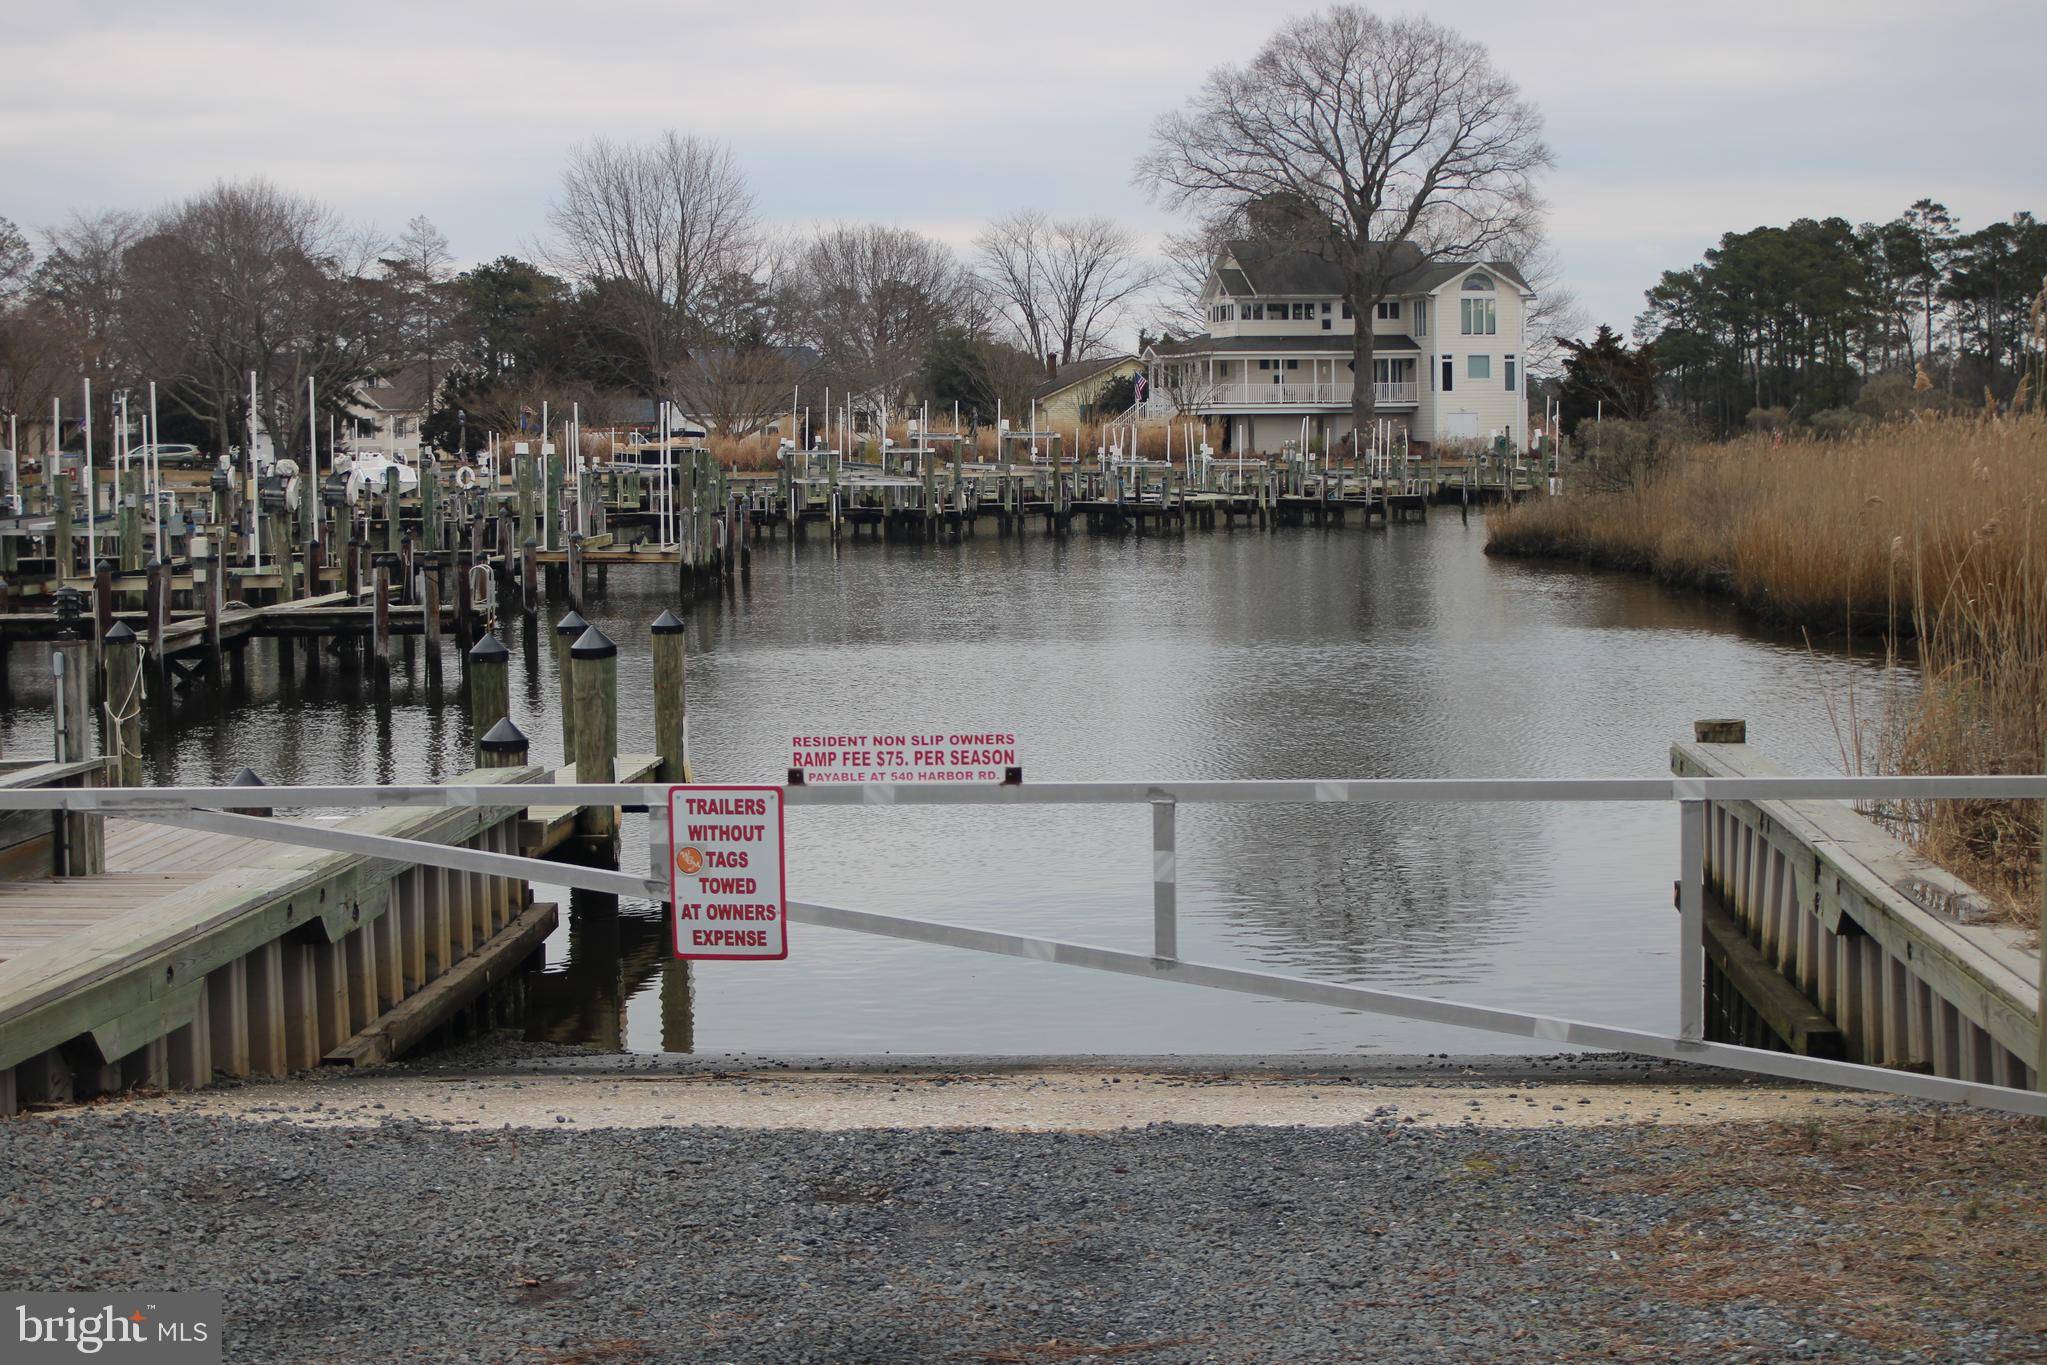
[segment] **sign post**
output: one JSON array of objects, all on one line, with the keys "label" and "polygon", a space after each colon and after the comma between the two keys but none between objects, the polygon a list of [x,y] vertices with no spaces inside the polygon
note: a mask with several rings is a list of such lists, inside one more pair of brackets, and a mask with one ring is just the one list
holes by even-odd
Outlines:
[{"label": "sign post", "polygon": [[782,960],[788,956],[786,893],[783,851],[783,806],[781,789],[767,786],[675,786],[669,790],[668,864],[675,923],[674,953],[677,958],[696,960]]}]

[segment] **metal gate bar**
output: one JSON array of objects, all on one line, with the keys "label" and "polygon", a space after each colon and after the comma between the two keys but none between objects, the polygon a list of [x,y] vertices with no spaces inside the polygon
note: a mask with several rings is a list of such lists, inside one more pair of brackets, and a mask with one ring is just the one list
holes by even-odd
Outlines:
[{"label": "metal gate bar", "polygon": [[[1178,803],[1285,804],[1368,802],[1685,802],[1982,798],[2004,800],[2047,799],[2047,775],[1522,779],[1405,779],[1200,781],[1143,783],[1028,783],[1015,786],[875,783],[784,787],[784,806],[1147,804],[1163,796]],[[472,786],[362,785],[54,789],[0,789],[0,810],[59,809],[122,815],[201,808],[361,808],[391,806],[505,807],[529,805],[541,791],[549,804],[664,807],[669,787],[658,784],[508,783]]]},{"label": "metal gate bar", "polygon": [[[1623,1051],[1780,1077],[2047,1117],[2047,1093],[1705,1041],[1684,1028],[1702,1023],[1702,1013],[1681,1020],[1680,1037],[1365,987],[1185,961],[1163,950],[1149,955],[916,918],[794,901],[787,906],[792,922],[1191,985],[1606,1050]],[[671,892],[666,880],[418,841],[204,810],[135,812],[135,817],[158,823],[397,861],[558,884],[601,893],[665,901]],[[1694,898],[1702,933],[1704,804],[1686,801],[1681,842],[1686,852],[1680,899]],[[1171,874],[1171,817],[1162,818],[1169,848],[1159,856],[1160,805],[1154,804],[1155,943],[1173,937],[1171,882],[1156,881],[1161,871]],[[1704,987],[1702,947],[1691,961],[1701,974],[1686,978],[1688,996]]]}]

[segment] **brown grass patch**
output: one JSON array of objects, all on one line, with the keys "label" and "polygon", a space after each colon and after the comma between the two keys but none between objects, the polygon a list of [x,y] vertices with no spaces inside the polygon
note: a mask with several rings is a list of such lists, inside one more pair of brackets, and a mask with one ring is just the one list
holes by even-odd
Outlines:
[{"label": "brown grass patch", "polygon": [[[1839,441],[1750,439],[1684,448],[1634,488],[1533,501],[1492,515],[1488,549],[1493,553],[1562,556],[1651,571],[1667,581],[1722,591],[1767,619],[1869,640],[1894,667],[1877,705],[1849,696],[1841,707],[1843,762],[1850,770],[1910,773],[2038,773],[2047,729],[2047,418],[2022,415],[1912,420]],[[2037,918],[2040,820],[2035,803],[1914,802],[1874,811],[1929,856],[1973,883],[2015,920]]]},{"label": "brown grass patch", "polygon": [[[1645,1238],[1626,1238],[1598,1227],[1572,1244],[1601,1252],[1602,1276],[1619,1278],[1632,1295],[1698,1307],[1756,1300],[1803,1312],[1850,1338],[1881,1348],[1940,1351],[1941,1324],[1959,1319],[2042,1338],[2047,1330],[2047,1130],[2032,1120],[1935,1112],[1925,1116],[1659,1130],[1643,1136],[1650,1170],[1601,1182],[1608,1192],[1668,1195],[1679,1202],[1679,1211]],[[1772,1217],[1729,1217],[1760,1201],[1772,1206]],[[1786,1237],[1786,1221],[1811,1235]]]}]

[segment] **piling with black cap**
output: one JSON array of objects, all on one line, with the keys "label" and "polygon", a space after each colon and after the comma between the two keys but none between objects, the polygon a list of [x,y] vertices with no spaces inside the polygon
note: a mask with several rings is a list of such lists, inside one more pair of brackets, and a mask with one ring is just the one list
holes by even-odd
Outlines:
[{"label": "piling with black cap", "polygon": [[[250,768],[244,767],[228,785],[235,788],[262,788],[270,785]],[[267,817],[274,815],[274,807],[234,807],[229,813]]]},{"label": "piling with black cap", "polygon": [[571,648],[589,628],[589,623],[576,610],[571,609],[555,623],[552,632],[553,648],[557,669],[564,761],[573,762],[577,753],[576,734],[576,708],[572,703],[572,689],[570,659]]},{"label": "piling with black cap", "polygon": [[141,682],[142,664],[140,639],[128,625],[118,622],[103,636],[101,653],[104,678],[105,705],[102,709],[102,752],[115,759],[116,785],[131,787],[143,784],[141,749]]},{"label": "piling with black cap", "polygon": [[664,611],[651,626],[655,714],[655,751],[660,758],[659,781],[672,784],[688,781],[686,707],[686,623],[672,611]]},{"label": "piling with black cap", "polygon": [[[486,632],[467,652],[471,733],[480,737],[489,733],[508,713],[508,688],[509,652],[495,634]],[[479,766],[485,765],[479,741],[477,760]]]},{"label": "piling with black cap", "polygon": [[528,761],[529,746],[526,736],[507,716],[501,719],[477,742],[479,766],[483,768],[508,768],[525,766]]},{"label": "piling with black cap", "polygon": [[[612,783],[615,779],[617,711],[617,645],[592,625],[570,646],[570,705],[577,709],[575,759],[578,783]],[[616,836],[617,810],[609,806],[584,806],[578,817],[578,833],[587,839],[608,841]]]}]

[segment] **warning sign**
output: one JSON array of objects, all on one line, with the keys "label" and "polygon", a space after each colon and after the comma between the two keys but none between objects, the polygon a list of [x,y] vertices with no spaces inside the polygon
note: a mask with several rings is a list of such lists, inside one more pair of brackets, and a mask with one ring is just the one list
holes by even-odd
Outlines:
[{"label": "warning sign", "polygon": [[787,922],[783,851],[783,808],[780,788],[749,786],[679,786],[670,789],[668,863],[675,914],[675,956],[695,960],[777,960],[787,958]]},{"label": "warning sign", "polygon": [[915,783],[962,782],[1002,783],[1020,778],[1019,754],[1015,733],[947,730],[936,727],[915,733],[801,734],[791,738],[791,780],[812,783],[907,782]]}]

